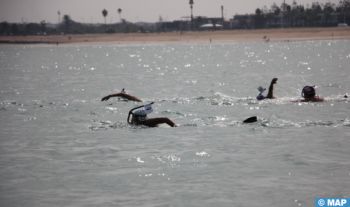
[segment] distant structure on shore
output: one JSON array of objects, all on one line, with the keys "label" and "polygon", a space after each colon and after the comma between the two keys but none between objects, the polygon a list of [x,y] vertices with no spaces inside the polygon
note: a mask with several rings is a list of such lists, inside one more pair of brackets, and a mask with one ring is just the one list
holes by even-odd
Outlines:
[{"label": "distant structure on shore", "polygon": [[102,10],[102,15],[104,19],[104,24],[89,24],[76,22],[68,15],[63,15],[62,20],[60,11],[57,12],[59,22],[55,24],[48,23],[44,20],[39,23],[16,23],[0,22],[0,35],[40,35],[63,34],[125,33],[138,32],[142,33],[159,32],[215,30],[244,29],[282,28],[303,27],[329,27],[336,26],[347,27],[350,23],[350,0],[344,0],[337,4],[329,3],[322,4],[315,2],[311,6],[305,7],[299,4],[295,1],[290,5],[283,2],[280,7],[275,3],[269,8],[257,8],[253,14],[238,14],[233,16],[228,20],[224,18],[224,6],[221,4],[221,16],[217,17],[193,16],[193,10],[194,0],[189,0],[190,10],[190,16],[181,20],[169,21],[163,21],[161,17],[159,22],[151,23],[139,22],[135,23],[129,22],[121,17],[122,9],[119,7],[118,11],[120,22],[107,24],[106,19],[108,13],[107,9]]}]

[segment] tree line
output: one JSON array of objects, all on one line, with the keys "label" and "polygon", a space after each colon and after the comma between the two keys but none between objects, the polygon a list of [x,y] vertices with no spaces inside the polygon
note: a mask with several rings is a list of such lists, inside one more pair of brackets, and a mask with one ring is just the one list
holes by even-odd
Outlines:
[{"label": "tree line", "polygon": [[194,0],[189,1],[191,12],[191,21],[181,21],[163,22],[160,16],[160,21],[156,23],[131,23],[122,18],[122,10],[120,7],[117,11],[119,15],[120,21],[112,24],[107,24],[106,19],[108,12],[105,8],[100,12],[104,20],[104,24],[94,24],[80,23],[75,21],[68,15],[64,15],[59,24],[50,24],[44,21],[37,23],[16,23],[0,22],[0,35],[40,35],[63,34],[112,33],[145,32],[180,31],[195,30],[200,29],[200,25],[207,23],[222,23],[225,29],[235,29],[239,28],[250,29],[287,27],[325,27],[336,26],[340,23],[350,25],[350,0],[343,0],[336,4],[330,2],[323,4],[316,2],[310,6],[306,6],[299,4],[294,0],[291,4],[283,3],[279,6],[275,3],[269,7],[257,8],[253,14],[239,15],[235,15],[229,22],[219,18],[208,18],[199,16],[193,17],[193,8]]},{"label": "tree line", "polygon": [[246,15],[235,15],[235,26],[241,28],[264,28],[287,27],[325,27],[336,26],[340,23],[343,23],[343,25],[350,23],[350,0],[344,0],[336,4],[328,2],[329,3],[322,4],[315,2],[310,6],[306,7],[297,3],[296,1],[293,1],[292,4],[283,3],[279,7],[276,3],[272,4],[270,8],[265,7],[256,9],[254,14]]},{"label": "tree line", "polygon": [[50,24],[43,21],[39,23],[14,23],[0,22],[0,35],[46,35],[69,34],[84,34],[107,33],[111,33],[132,32],[143,31],[140,27],[123,19],[121,22],[112,24],[96,24],[82,23],[74,21],[69,15],[64,15],[61,22],[58,24]]}]

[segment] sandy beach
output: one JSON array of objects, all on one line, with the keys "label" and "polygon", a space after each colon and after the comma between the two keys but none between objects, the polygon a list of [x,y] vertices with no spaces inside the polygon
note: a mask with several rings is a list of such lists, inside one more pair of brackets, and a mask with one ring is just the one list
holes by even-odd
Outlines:
[{"label": "sandy beach", "polygon": [[179,42],[183,43],[192,42],[215,42],[256,41],[292,41],[315,40],[342,39],[350,39],[350,27],[333,27],[331,28],[299,28],[277,29],[244,30],[207,31],[185,32],[148,33],[126,33],[104,34],[93,34],[71,35],[54,35],[20,36],[0,36],[0,43],[34,44],[38,43],[49,44],[85,43],[108,42],[112,42],[118,44],[136,44],[159,43],[175,43]]}]

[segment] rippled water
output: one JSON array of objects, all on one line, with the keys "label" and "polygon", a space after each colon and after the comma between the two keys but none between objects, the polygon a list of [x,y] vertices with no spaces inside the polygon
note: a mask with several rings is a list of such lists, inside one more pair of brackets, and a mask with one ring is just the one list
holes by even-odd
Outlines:
[{"label": "rippled water", "polygon": [[[343,97],[350,90],[350,41],[319,41],[260,43],[129,45],[25,45],[0,45],[0,206],[8,206],[215,206],[313,206],[314,197],[330,196],[347,197],[350,193],[350,131],[349,100]],[[126,124],[127,112],[138,103],[112,99],[106,102],[99,101],[103,96],[122,89],[148,102],[155,101],[154,110],[150,117],[166,116],[178,124],[177,129],[164,126],[156,128],[133,127]],[[290,101],[300,98],[300,90],[305,85],[316,85],[318,94],[326,98],[324,103],[294,103]],[[273,77],[279,77],[275,90],[276,99],[258,102],[254,99],[259,85],[267,87]],[[253,115],[258,116],[258,123],[242,125],[242,120]]]}]

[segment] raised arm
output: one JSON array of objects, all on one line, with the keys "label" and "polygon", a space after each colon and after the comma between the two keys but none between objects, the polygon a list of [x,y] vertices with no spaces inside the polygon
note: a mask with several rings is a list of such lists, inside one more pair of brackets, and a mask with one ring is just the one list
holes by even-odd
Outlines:
[{"label": "raised arm", "polygon": [[266,98],[273,99],[275,98],[273,95],[274,84],[276,84],[278,79],[277,78],[273,78],[271,82],[268,90],[268,94],[267,94]]}]

